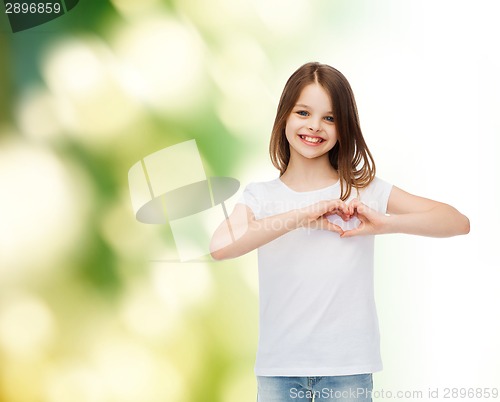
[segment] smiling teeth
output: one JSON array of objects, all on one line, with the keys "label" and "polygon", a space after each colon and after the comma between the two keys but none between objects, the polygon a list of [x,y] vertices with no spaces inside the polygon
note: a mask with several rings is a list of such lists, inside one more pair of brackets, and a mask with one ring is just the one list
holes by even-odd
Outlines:
[{"label": "smiling teeth", "polygon": [[318,143],[324,141],[320,138],[316,137],[317,138],[305,136],[301,136],[301,138],[306,140],[306,141],[314,143]]}]

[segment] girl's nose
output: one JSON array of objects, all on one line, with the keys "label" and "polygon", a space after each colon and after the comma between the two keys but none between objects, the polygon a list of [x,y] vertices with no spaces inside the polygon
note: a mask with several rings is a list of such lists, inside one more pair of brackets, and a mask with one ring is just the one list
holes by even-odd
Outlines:
[{"label": "girl's nose", "polygon": [[316,132],[320,130],[320,124],[316,122],[311,121],[309,124],[309,130],[312,132]]}]

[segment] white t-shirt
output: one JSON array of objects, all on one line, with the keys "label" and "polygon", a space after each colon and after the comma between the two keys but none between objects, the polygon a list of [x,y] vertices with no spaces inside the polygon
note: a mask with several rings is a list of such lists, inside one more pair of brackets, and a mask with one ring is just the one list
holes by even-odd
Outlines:
[{"label": "white t-shirt", "polygon": [[[259,376],[328,376],[349,375],[374,372],[382,369],[378,322],[374,297],[373,271],[374,259],[374,236],[358,236],[351,238],[340,238],[338,234],[330,231],[298,228],[258,248],[260,328],[255,374]],[[328,199],[338,199],[340,195],[340,182],[316,191],[297,192],[289,188],[279,178],[268,182],[248,184],[239,201],[251,208],[257,220]],[[369,186],[358,191],[353,189],[349,201],[356,196],[368,206],[385,214],[392,185],[376,177]],[[337,216],[328,218],[344,228],[360,223],[353,220],[345,223]]]}]

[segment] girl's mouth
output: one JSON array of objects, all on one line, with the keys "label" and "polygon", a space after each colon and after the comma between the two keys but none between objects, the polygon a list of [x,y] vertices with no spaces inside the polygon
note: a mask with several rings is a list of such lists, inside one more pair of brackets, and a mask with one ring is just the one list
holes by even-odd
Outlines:
[{"label": "girl's mouth", "polygon": [[304,143],[311,145],[318,145],[326,140],[320,137],[315,137],[304,135],[299,135],[299,136]]}]

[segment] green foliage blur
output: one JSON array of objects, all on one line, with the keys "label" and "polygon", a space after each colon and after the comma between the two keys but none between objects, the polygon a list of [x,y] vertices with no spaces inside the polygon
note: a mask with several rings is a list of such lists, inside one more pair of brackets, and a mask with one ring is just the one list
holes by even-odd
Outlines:
[{"label": "green foliage blur", "polygon": [[[127,169],[149,154],[185,140],[196,139],[207,175],[239,177],[254,150],[264,154],[272,103],[271,97],[253,90],[266,88],[270,64],[258,39],[253,39],[257,17],[239,32],[220,29],[231,2],[220,2],[217,12],[205,13],[206,4],[176,1],[112,1],[82,0],[74,10],[46,24],[12,35],[4,12],[0,19],[0,177],[1,188],[0,283],[0,401],[18,402],[117,401],[249,401],[255,398],[253,363],[257,337],[257,298],[254,255],[223,263],[199,262],[182,264],[174,262],[177,256],[169,225],[144,225],[135,220],[128,192]],[[241,60],[240,42],[261,60]],[[171,174],[182,175],[186,165]],[[270,112],[258,116],[265,106]]]}]

